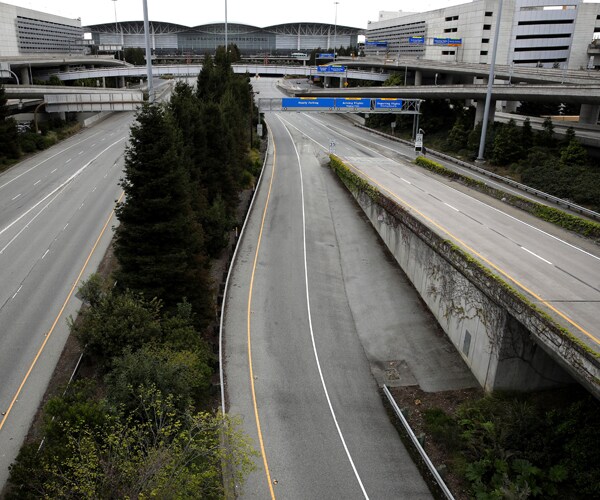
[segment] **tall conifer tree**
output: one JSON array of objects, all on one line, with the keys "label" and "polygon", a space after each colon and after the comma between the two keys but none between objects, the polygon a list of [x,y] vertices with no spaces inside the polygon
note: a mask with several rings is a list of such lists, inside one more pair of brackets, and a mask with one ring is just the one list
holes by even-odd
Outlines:
[{"label": "tall conifer tree", "polygon": [[206,259],[203,253],[202,229],[195,219],[191,205],[188,165],[182,151],[182,143],[180,134],[167,110],[161,106],[145,104],[138,114],[136,123],[131,127],[130,142],[125,154],[125,174],[120,183],[126,193],[125,201],[117,207],[117,216],[121,224],[117,229],[115,250],[120,266],[117,277],[120,286],[143,292],[147,298],[157,297],[163,300],[168,310],[172,310],[185,296],[192,305],[202,325],[211,317],[212,305]]}]

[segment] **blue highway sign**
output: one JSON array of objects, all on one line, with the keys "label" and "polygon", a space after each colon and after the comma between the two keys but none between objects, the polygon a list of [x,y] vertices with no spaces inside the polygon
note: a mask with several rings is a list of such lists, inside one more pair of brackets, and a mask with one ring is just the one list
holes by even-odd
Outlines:
[{"label": "blue highway sign", "polygon": [[281,105],[283,110],[290,109],[297,109],[301,110],[308,109],[331,109],[335,107],[335,98],[315,98],[308,97],[304,98],[281,98]]},{"label": "blue highway sign", "polygon": [[345,66],[335,65],[331,65],[327,66],[319,66],[317,67],[317,71],[321,73],[341,73],[345,72],[347,68]]},{"label": "blue highway sign", "polygon": [[335,104],[336,108],[341,109],[349,109],[347,108],[356,109],[370,109],[371,102],[371,98],[335,98]]},{"label": "blue highway sign", "polygon": [[376,98],[374,104],[374,109],[398,109],[402,108],[403,104],[403,100],[399,98]]},{"label": "blue highway sign", "polygon": [[409,43],[412,44],[424,44],[425,42],[425,38],[421,36],[422,37],[409,37]]},{"label": "blue highway sign", "polygon": [[334,59],[335,57],[333,53],[320,53],[316,55],[317,60],[318,59]]}]

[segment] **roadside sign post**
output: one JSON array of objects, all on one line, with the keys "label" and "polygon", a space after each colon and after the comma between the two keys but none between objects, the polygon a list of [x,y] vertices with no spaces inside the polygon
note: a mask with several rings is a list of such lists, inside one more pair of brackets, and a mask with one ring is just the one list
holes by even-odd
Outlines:
[{"label": "roadside sign post", "polygon": [[423,148],[423,133],[418,133],[416,134],[415,143],[415,152],[420,153],[422,152]]}]

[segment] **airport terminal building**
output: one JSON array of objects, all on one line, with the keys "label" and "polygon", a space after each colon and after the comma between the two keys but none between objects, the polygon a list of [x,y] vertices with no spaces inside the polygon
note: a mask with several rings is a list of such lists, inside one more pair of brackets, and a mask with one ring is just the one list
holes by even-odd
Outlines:
[{"label": "airport terminal building", "polygon": [[[261,28],[243,24],[227,23],[228,43],[236,44],[242,54],[289,55],[293,52],[303,52],[318,48],[358,46],[358,36],[364,34],[364,30],[351,27],[318,23],[290,23]],[[214,53],[217,47],[225,44],[225,23],[219,23],[190,27],[169,23],[152,21],[150,25],[151,48],[155,54],[195,54]],[[84,31],[91,34],[93,45],[99,48],[115,46],[126,47],[145,47],[143,21],[124,22],[99,24],[84,27]]]},{"label": "airport terminal building", "polygon": [[55,54],[83,54],[84,50],[83,41],[83,32],[80,19],[71,19],[15,6],[0,2],[0,58],[9,58],[13,57]]},{"label": "airport terminal building", "polygon": [[[581,0],[504,0],[501,16],[498,51],[496,60],[498,64],[568,69],[583,69],[600,65],[598,58],[594,61],[593,41],[600,37],[600,3],[585,3]],[[498,0],[476,0],[472,2],[423,13],[381,12],[377,22],[370,22],[367,30],[365,52],[369,55],[387,55],[391,57],[416,57],[438,61],[491,64],[492,47],[498,16]]]}]

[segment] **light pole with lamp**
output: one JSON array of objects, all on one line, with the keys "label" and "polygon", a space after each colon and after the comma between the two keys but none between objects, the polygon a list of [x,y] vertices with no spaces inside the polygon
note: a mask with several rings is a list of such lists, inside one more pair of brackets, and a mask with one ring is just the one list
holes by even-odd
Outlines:
[{"label": "light pole with lamp", "polygon": [[118,34],[119,34],[117,17],[117,13],[116,4],[117,0],[113,0],[115,19],[115,36],[116,42],[115,47],[115,51],[117,58],[118,60],[119,58],[119,50],[118,52],[119,39]]},{"label": "light pole with lamp", "polygon": [[228,28],[227,9],[227,0],[225,0],[225,52],[227,56],[228,40]]},{"label": "light pole with lamp", "polygon": [[337,47],[337,7],[339,3],[339,1],[335,1],[334,3],[335,7],[334,30],[334,41],[333,45],[334,53],[334,61],[336,60],[337,52],[336,45]]},{"label": "light pole with lamp", "polygon": [[485,102],[481,136],[478,154],[476,161],[479,162],[484,162],[484,156],[485,144],[491,99],[492,90],[494,78],[496,57],[499,37],[502,8],[502,0],[498,0],[498,8],[495,33],[495,37],[493,47],[486,98]]},{"label": "light pole with lamp", "polygon": [[153,88],[152,61],[152,55],[150,43],[149,24],[148,15],[147,0],[143,0],[144,29],[145,35],[146,63],[147,76],[148,86],[148,94],[149,102],[151,103],[154,101]]}]

